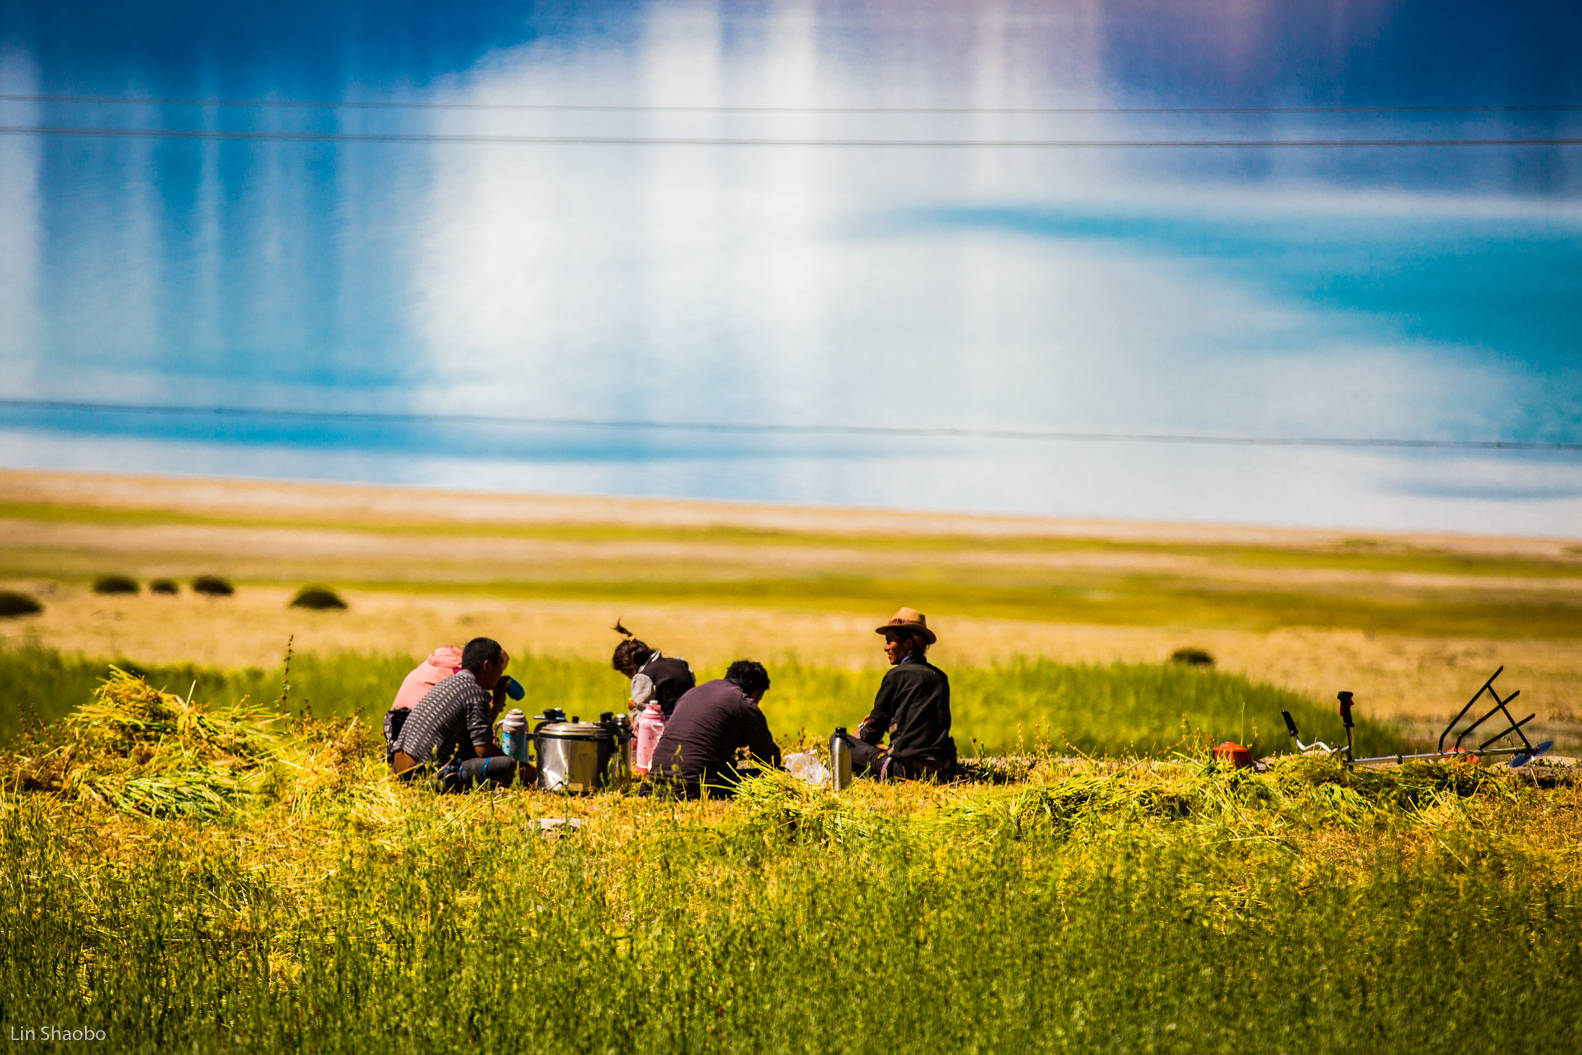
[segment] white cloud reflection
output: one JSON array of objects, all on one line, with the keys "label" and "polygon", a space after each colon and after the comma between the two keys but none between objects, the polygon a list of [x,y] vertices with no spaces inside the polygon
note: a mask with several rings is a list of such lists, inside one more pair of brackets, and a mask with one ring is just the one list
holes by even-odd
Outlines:
[{"label": "white cloud reflection", "polygon": [[[0,380],[0,395],[25,394],[35,385],[44,328],[40,300],[42,254],[40,176],[41,141],[29,137],[0,136],[0,364],[4,364],[4,376]],[[37,71],[27,55],[0,41],[0,83],[16,94],[38,93]],[[24,124],[37,122],[38,104],[0,101],[0,112],[9,123]]]},{"label": "white cloud reflection", "polygon": [[836,458],[787,455],[622,459],[591,461],[493,459],[486,453],[453,456],[321,447],[305,458],[300,446],[127,438],[110,445],[92,437],[0,428],[0,444],[11,467],[299,479],[344,480],[510,492],[671,496],[843,506],[1379,530],[1576,537],[1582,518],[1582,469],[1574,461],[1495,454],[1403,457],[1387,453],[1313,449],[1281,450],[1066,442],[1028,447],[987,443],[951,452],[920,452],[910,458],[891,449]]},{"label": "white cloud reflection", "polygon": [[[527,414],[600,418],[836,424],[1011,426],[1142,432],[1415,437],[1500,428],[1493,406],[1511,395],[1511,377],[1456,348],[1423,345],[1369,322],[1275,295],[1197,262],[1118,240],[1023,236],[999,231],[875,231],[873,217],[913,207],[994,205],[1010,201],[1089,207],[1355,215],[1380,199],[1320,186],[1293,199],[1288,190],[1164,187],[1114,155],[910,154],[904,151],[552,148],[507,156],[437,149],[418,261],[418,317],[436,370],[465,359],[481,369],[457,378],[455,400],[466,407],[493,407],[503,395]],[[752,462],[753,497],[1172,518],[1335,522],[1388,508],[1399,526],[1493,525],[1483,506],[1410,484],[1424,467],[1400,458],[1195,448],[1189,453],[1126,446],[1033,461],[1058,487],[1026,489],[1027,457],[1002,476],[978,454],[953,458],[942,452],[907,470],[906,498],[885,488],[878,462]],[[874,81],[892,87],[914,74],[881,53],[878,71],[832,62],[816,46],[817,19],[791,4],[756,54],[726,53],[714,7],[653,7],[628,81],[639,99],[715,105],[745,96],[809,102],[869,97]],[[1099,40],[1068,42],[1072,63],[1034,64],[1017,47],[1014,28],[989,8],[972,43],[976,102],[1073,96],[1100,105]],[[446,87],[446,98],[476,101],[534,97],[535,88],[574,79],[590,57],[543,42],[499,55]],[[569,472],[588,489],[643,489],[668,479],[673,493],[715,494],[734,471],[707,469],[707,484],[640,454],[642,473],[579,465]],[[802,114],[778,116],[756,135],[864,135],[874,119]],[[731,118],[659,115],[631,119],[630,135],[730,133]],[[1385,214],[1407,207],[1457,213],[1460,202],[1395,195]],[[972,135],[1006,135],[1013,118],[978,115]],[[578,489],[542,465],[521,470],[541,485]],[[1087,117],[1085,131],[1125,137],[1123,124]],[[1531,528],[1561,530],[1551,501]]]}]

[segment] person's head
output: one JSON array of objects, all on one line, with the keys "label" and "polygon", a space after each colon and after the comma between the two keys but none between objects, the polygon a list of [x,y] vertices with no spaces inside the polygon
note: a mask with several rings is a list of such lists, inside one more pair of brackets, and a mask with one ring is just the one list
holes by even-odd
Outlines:
[{"label": "person's head", "polygon": [[770,687],[770,679],[764,666],[758,662],[744,659],[733,662],[726,671],[725,680],[733,684],[747,696],[755,701],[760,700]]},{"label": "person's head", "polygon": [[618,619],[614,629],[625,637],[615,648],[612,659],[612,668],[629,678],[634,676],[638,671],[653,655],[653,650],[624,627]]},{"label": "person's head", "polygon": [[903,607],[885,624],[875,629],[885,639],[884,651],[890,664],[895,665],[910,657],[922,658],[936,639],[934,632],[928,628],[926,616],[915,609]]},{"label": "person's head", "polygon": [[922,657],[926,652],[928,646],[921,637],[910,631],[904,630],[885,630],[884,635],[884,651],[889,663],[895,665],[910,657]]},{"label": "person's head", "polygon": [[468,642],[462,651],[461,668],[473,674],[481,687],[492,690],[509,664],[509,656],[498,642],[490,638],[478,637]]}]

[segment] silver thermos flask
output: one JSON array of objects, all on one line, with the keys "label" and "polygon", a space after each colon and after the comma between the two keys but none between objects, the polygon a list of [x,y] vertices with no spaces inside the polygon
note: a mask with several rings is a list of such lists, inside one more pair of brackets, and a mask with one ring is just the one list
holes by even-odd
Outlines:
[{"label": "silver thermos flask", "polygon": [[618,786],[622,788],[630,787],[633,776],[634,744],[635,737],[628,715],[618,715],[615,720],[617,744],[616,749],[617,754]]},{"label": "silver thermos flask", "polygon": [[851,752],[847,737],[847,730],[843,727],[837,727],[830,740],[831,776],[832,788],[836,791],[842,790],[851,784],[853,777]]}]

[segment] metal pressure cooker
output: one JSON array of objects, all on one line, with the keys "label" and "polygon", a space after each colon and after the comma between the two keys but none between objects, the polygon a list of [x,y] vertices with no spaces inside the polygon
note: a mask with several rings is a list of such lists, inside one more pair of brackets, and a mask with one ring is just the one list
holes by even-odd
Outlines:
[{"label": "metal pressure cooker", "polygon": [[630,726],[625,716],[617,718],[610,712],[603,713],[598,722],[584,722],[576,717],[567,718],[562,710],[551,708],[538,718],[533,734],[537,758],[539,786],[545,790],[584,795],[600,788],[624,785],[630,778]]}]

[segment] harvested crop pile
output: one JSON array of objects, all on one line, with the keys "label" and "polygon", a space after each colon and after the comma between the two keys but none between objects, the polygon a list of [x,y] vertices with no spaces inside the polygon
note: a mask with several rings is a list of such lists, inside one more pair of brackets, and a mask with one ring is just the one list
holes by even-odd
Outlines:
[{"label": "harvested crop pile", "polygon": [[387,823],[399,814],[393,788],[386,774],[375,731],[357,719],[289,718],[273,707],[242,700],[227,705],[205,704],[155,687],[142,677],[112,665],[90,700],[61,721],[25,735],[0,754],[0,790],[50,794],[66,801],[148,818],[186,818],[205,822],[233,817],[247,809],[282,809],[298,817],[312,812],[351,818],[362,824]]},{"label": "harvested crop pile", "polygon": [[276,715],[244,700],[228,707],[206,706],[154,687],[140,677],[114,666],[90,700],[50,731],[50,740],[37,740],[0,759],[0,778],[10,790],[50,792],[75,801],[97,801],[121,811],[153,817],[180,816],[213,819],[260,793],[281,757],[282,743]]}]

